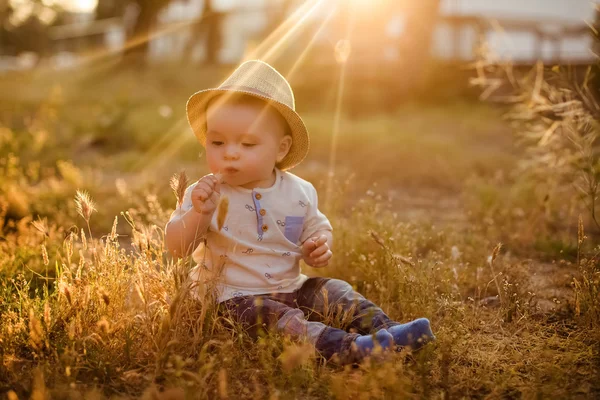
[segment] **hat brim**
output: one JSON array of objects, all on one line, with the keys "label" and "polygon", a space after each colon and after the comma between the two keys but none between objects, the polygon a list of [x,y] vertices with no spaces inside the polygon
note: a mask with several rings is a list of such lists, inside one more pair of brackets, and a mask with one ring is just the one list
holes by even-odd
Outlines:
[{"label": "hat brim", "polygon": [[186,112],[188,121],[195,135],[201,144],[206,148],[206,135],[207,131],[206,122],[206,108],[210,100],[220,95],[235,93],[247,95],[264,100],[281,114],[289,126],[292,139],[292,144],[288,153],[281,162],[275,165],[281,170],[288,170],[301,163],[308,153],[310,143],[307,129],[300,116],[290,107],[271,98],[254,92],[235,89],[219,89],[217,88],[198,91],[190,97],[186,105]]}]

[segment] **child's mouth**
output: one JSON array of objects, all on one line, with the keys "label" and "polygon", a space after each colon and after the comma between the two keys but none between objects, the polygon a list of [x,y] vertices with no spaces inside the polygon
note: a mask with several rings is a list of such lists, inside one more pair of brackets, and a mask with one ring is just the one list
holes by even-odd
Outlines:
[{"label": "child's mouth", "polygon": [[237,172],[238,172],[238,170],[234,168],[230,167],[223,169],[223,173],[224,172],[228,174],[233,174]]}]

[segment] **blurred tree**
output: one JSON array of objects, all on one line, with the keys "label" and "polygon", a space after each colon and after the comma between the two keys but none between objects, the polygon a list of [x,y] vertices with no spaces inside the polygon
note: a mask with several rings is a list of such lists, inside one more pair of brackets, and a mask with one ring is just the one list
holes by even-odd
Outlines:
[{"label": "blurred tree", "polygon": [[419,0],[421,1],[398,2],[397,8],[403,13],[405,23],[403,33],[398,44],[400,58],[402,62],[401,66],[403,86],[402,90],[403,92],[421,89],[426,74],[425,73],[430,60],[432,39],[434,30],[437,25],[437,19],[439,12],[440,0]]},{"label": "blurred tree", "polygon": [[102,0],[98,2],[95,12],[95,19],[100,20],[109,18],[120,17],[122,16],[127,5],[127,1],[113,0]]},{"label": "blurred tree", "polygon": [[218,56],[222,46],[222,25],[224,18],[224,13],[215,10],[212,0],[204,0],[203,10],[197,21],[192,25],[191,34],[185,48],[183,55],[186,61],[191,60],[195,49],[201,42],[204,42],[206,51],[204,62],[211,65],[218,63]]},{"label": "blurred tree", "polygon": [[[99,0],[95,10],[95,21],[105,20],[113,18],[123,18],[128,2],[120,0]],[[94,36],[92,41],[95,46],[101,47],[105,45],[105,37],[104,33]]]},{"label": "blurred tree", "polygon": [[598,57],[600,57],[600,4],[596,4],[595,9],[595,19],[593,24],[591,28],[591,33],[593,40],[592,50],[594,54]]},{"label": "blurred tree", "polygon": [[49,43],[48,32],[48,28],[51,24],[55,23],[63,10],[59,6],[53,5],[48,5],[41,0],[30,0],[13,4],[8,0],[0,0],[0,51],[5,54],[10,54],[15,55],[27,51],[31,51],[41,54],[45,53],[48,49]]},{"label": "blurred tree", "polygon": [[0,54],[7,53],[7,49],[6,36],[5,23],[8,19],[12,10],[9,5],[9,0],[0,0]]},{"label": "blurred tree", "polygon": [[137,64],[145,62],[149,47],[150,36],[156,23],[159,12],[165,8],[172,0],[132,0],[138,6],[139,12],[132,30],[128,34],[127,42],[123,60],[127,63],[132,63]]},{"label": "blurred tree", "polygon": [[591,34],[593,38],[592,49],[593,54],[596,56],[596,61],[593,66],[593,76],[590,85],[592,89],[592,93],[596,96],[596,100],[600,103],[600,4],[595,4],[595,19],[593,24],[591,28]]}]

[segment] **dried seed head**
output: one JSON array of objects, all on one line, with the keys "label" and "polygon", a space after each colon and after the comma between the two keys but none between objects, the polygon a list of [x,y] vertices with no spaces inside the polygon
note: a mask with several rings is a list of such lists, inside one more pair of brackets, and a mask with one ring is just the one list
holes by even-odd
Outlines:
[{"label": "dried seed head", "polygon": [[67,285],[65,284],[63,284],[61,288],[61,292],[64,294],[68,301],[71,306],[72,304],[72,298],[71,293]]},{"label": "dried seed head", "polygon": [[229,205],[229,198],[226,196],[222,196],[219,202],[217,214],[217,220],[218,230],[220,231],[222,228],[226,219],[228,213]]},{"label": "dried seed head", "polygon": [[69,235],[68,240],[67,239],[64,243],[64,246],[67,256],[70,259],[72,257],[73,253],[73,234],[72,231]]},{"label": "dried seed head", "polygon": [[369,231],[370,236],[372,237],[375,242],[384,248],[386,248],[385,241],[379,236],[377,232],[373,231]]},{"label": "dried seed head", "polygon": [[44,322],[47,328],[49,328],[51,323],[51,315],[49,303],[46,301],[44,305]]},{"label": "dried seed head", "polygon": [[174,318],[177,310],[177,308],[181,300],[181,292],[178,292],[171,303],[169,307],[169,314],[171,318]]},{"label": "dried seed head", "polygon": [[75,321],[73,321],[69,324],[68,329],[68,336],[70,340],[73,340],[76,334],[76,328]]},{"label": "dried seed head", "polygon": [[79,258],[78,269],[78,273],[84,269],[86,262],[83,250],[80,249],[79,252]]},{"label": "dried seed head", "polygon": [[181,171],[173,175],[170,181],[170,185],[177,199],[179,206],[183,203],[184,194],[189,182],[186,174],[184,169]]},{"label": "dried seed head", "polygon": [[578,220],[578,242],[579,246],[581,246],[586,238],[584,233],[584,229],[583,218],[581,214],[580,213]]},{"label": "dried seed head", "polygon": [[43,244],[42,243],[41,247],[43,262],[45,266],[49,265],[49,260],[47,250],[45,245]]},{"label": "dried seed head", "polygon": [[30,343],[36,350],[41,349],[42,343],[42,338],[43,334],[42,327],[40,322],[35,315],[33,310],[30,310],[29,317]]},{"label": "dried seed head", "polygon": [[48,228],[47,219],[45,218],[42,220],[39,216],[37,221],[33,221],[32,224],[34,227],[36,229],[46,236],[47,237],[49,236],[49,232]]},{"label": "dried seed head", "polygon": [[494,249],[493,250],[490,263],[493,264],[498,255],[501,248],[502,247],[502,243],[498,243]]},{"label": "dried seed head", "polygon": [[415,264],[411,259],[411,258],[398,254],[394,254],[393,257],[396,261],[413,266],[415,266]]},{"label": "dried seed head", "polygon": [[113,224],[110,235],[110,239],[114,241],[115,240],[116,240],[118,236],[116,232],[117,227],[118,223],[118,218],[119,217],[115,216]]},{"label": "dried seed head", "polygon": [[91,215],[96,209],[96,205],[91,199],[87,192],[78,190],[76,193],[75,201],[77,209],[78,214],[87,221],[89,222]]}]

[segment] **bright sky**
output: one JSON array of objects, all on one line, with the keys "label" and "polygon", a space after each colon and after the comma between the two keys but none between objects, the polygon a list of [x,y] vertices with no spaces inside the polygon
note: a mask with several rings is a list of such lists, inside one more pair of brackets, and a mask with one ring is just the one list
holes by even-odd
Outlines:
[{"label": "bright sky", "polygon": [[66,10],[74,12],[90,12],[94,10],[97,6],[98,0],[43,0],[43,3],[50,5],[57,4],[65,8]]}]

